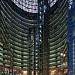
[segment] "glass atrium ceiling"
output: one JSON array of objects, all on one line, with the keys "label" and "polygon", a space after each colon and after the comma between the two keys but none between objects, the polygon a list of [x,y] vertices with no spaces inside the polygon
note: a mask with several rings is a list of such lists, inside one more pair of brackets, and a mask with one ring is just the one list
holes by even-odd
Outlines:
[{"label": "glass atrium ceiling", "polygon": [[[25,11],[33,13],[37,13],[38,11],[38,0],[12,0],[16,5]],[[48,2],[51,8],[57,1],[58,0],[48,0]]]},{"label": "glass atrium ceiling", "polygon": [[39,12],[38,11],[38,0],[12,0],[16,5],[25,11],[35,13]]}]

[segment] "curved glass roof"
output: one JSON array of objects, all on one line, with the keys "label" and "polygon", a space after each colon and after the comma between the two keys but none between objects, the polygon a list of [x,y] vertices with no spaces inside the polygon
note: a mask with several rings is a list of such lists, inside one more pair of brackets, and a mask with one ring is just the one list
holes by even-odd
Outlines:
[{"label": "curved glass roof", "polygon": [[38,11],[38,0],[12,0],[16,5],[25,11],[35,13],[39,12]]},{"label": "curved glass roof", "polygon": [[[12,0],[16,5],[25,11],[33,13],[37,13],[38,11],[38,0]],[[51,8],[57,1],[58,0],[48,0],[48,2]]]}]

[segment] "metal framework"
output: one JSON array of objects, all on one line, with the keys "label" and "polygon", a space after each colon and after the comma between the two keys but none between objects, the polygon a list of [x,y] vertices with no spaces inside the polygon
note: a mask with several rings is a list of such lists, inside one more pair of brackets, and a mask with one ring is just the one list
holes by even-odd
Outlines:
[{"label": "metal framework", "polygon": [[[65,72],[65,69],[67,69],[67,63],[66,65],[67,59],[67,54],[68,50],[67,43],[66,35],[67,25],[67,19],[66,21],[67,15],[66,17],[67,13],[66,11],[67,7],[67,0],[48,0],[50,1],[54,1],[53,5],[54,4],[55,4],[54,7],[51,3],[51,9],[48,13],[45,9],[50,9],[50,2],[49,2],[46,0],[46,2],[45,4],[45,0],[38,0],[36,6],[37,7],[35,10],[34,8],[35,4],[32,8],[31,6],[32,0],[5,0],[1,0],[0,11],[0,47],[0,62],[1,68],[0,66],[0,71],[4,74],[8,73],[10,75],[19,74],[23,75],[23,71],[24,73],[25,71],[26,75],[50,75],[52,70],[53,73],[55,71],[56,73],[54,74],[59,74],[60,71]],[[16,5],[13,3],[17,2],[17,4]],[[33,0],[33,2],[36,1],[37,1],[37,0]],[[30,9],[28,6],[28,5],[31,7]],[[61,54],[61,53],[63,53],[62,57]],[[24,11],[25,9],[27,11]],[[57,3],[55,2],[58,1]],[[65,67],[62,66],[64,65]],[[38,7],[37,6],[38,3]],[[22,10],[23,8],[24,10]],[[21,8],[18,8],[19,7]],[[36,11],[37,10],[39,11]],[[70,58],[71,60],[71,57]]]},{"label": "metal framework", "polygon": [[38,0],[12,0],[17,6],[25,11],[33,13],[38,13]]}]

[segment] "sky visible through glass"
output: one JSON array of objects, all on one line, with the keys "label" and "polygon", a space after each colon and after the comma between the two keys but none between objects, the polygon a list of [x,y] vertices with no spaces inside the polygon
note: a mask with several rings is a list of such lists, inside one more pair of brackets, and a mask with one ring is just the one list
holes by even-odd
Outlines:
[{"label": "sky visible through glass", "polygon": [[[25,11],[35,13],[39,12],[38,11],[38,0],[12,0],[16,5]],[[51,8],[54,4],[55,4],[57,0],[48,0],[48,2]]]}]

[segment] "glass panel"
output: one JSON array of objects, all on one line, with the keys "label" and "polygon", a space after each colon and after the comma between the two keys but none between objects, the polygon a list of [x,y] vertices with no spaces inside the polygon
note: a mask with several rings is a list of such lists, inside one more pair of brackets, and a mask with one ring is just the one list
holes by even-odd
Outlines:
[{"label": "glass panel", "polygon": [[38,11],[38,4],[37,0],[12,0],[18,7],[28,12],[37,13]]}]

